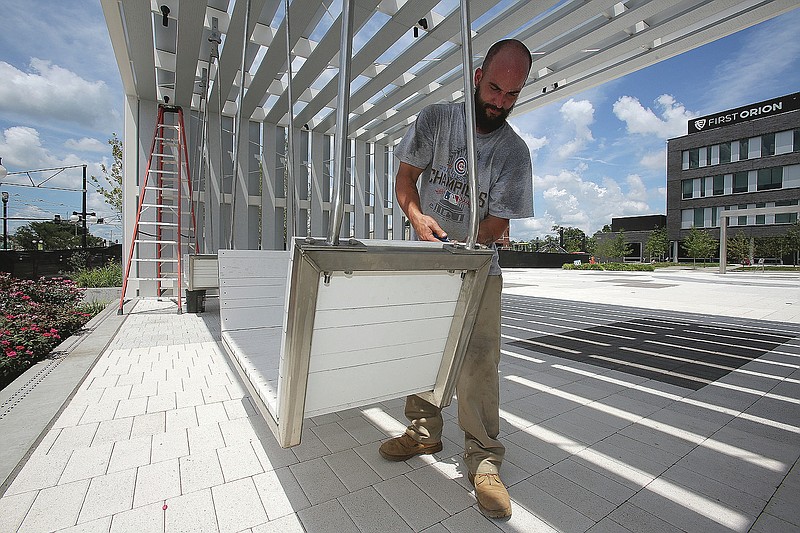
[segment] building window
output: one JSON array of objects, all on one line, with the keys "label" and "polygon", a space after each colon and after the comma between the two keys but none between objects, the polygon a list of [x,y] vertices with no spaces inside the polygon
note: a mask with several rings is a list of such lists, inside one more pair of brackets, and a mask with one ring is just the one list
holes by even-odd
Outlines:
[{"label": "building window", "polygon": [[718,175],[713,177],[713,196],[724,195],[724,175]]},{"label": "building window", "polygon": [[749,147],[749,139],[744,139],[739,141],[739,160],[744,160],[748,159]]},{"label": "building window", "polygon": [[[738,225],[743,226],[747,225],[747,216],[739,216],[738,219]],[[739,209],[747,209],[748,206],[745,204],[740,204],[736,207]]]},{"label": "building window", "polygon": [[[798,218],[798,213],[776,213],[775,216],[775,224],[793,224],[797,222]],[[775,204],[776,207],[787,206],[791,206],[798,205],[798,200],[785,200],[783,201],[776,201]]]},{"label": "building window", "polygon": [[722,164],[731,163],[731,143],[729,142],[719,144],[719,163]]},{"label": "building window", "polygon": [[758,169],[758,179],[757,190],[762,191],[762,190],[779,189],[782,187],[782,167],[774,167],[770,168]]},{"label": "building window", "polygon": [[694,220],[693,225],[697,228],[701,228],[705,227],[705,220],[704,216],[705,212],[705,208],[694,208]]},{"label": "building window", "polygon": [[693,197],[693,179],[682,180],[682,199],[689,199]]},{"label": "building window", "polygon": [[775,155],[775,150],[776,146],[774,133],[769,133],[761,136],[761,155],[762,157]]},{"label": "building window", "polygon": [[733,176],[733,193],[742,193],[748,191],[748,171],[743,171],[741,172],[736,172]]},{"label": "building window", "polygon": [[800,152],[800,129],[794,129],[793,132],[793,152]]},{"label": "building window", "polygon": [[688,151],[689,155],[689,167],[690,169],[699,167],[699,149],[693,149]]}]

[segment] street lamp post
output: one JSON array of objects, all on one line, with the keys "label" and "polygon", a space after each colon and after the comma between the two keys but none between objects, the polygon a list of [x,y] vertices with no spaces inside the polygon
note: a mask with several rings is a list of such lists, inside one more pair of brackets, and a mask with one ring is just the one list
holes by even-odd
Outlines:
[{"label": "street lamp post", "polygon": [[3,250],[8,250],[8,244],[7,211],[7,206],[9,197],[9,193],[5,191],[2,191],[3,215]]}]

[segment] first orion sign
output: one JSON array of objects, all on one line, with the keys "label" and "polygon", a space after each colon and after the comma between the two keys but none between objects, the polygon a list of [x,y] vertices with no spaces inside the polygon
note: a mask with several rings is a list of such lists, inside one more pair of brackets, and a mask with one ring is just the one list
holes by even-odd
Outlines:
[{"label": "first orion sign", "polygon": [[800,109],[800,92],[749,105],[694,119],[688,121],[688,133],[690,134],[717,128],[724,126],[795,110]]}]

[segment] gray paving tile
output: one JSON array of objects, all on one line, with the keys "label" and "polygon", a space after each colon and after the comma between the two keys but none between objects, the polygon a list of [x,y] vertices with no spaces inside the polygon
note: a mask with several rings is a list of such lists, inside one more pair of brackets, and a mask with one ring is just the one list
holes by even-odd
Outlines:
[{"label": "gray paving tile", "polygon": [[377,533],[386,531],[399,532],[397,533],[413,531],[408,525],[381,496],[373,487],[367,487],[345,495],[339,498],[339,502],[359,529],[363,532],[373,532]]},{"label": "gray paving tile", "polygon": [[51,531],[75,525],[78,519],[81,508],[89,486],[89,480],[82,480],[76,482],[49,488],[40,491],[19,528],[17,533]]},{"label": "gray paving tile", "polygon": [[131,434],[132,439],[139,437],[157,434],[165,431],[165,414],[162,410],[161,412],[149,413],[136,416],[134,418]]},{"label": "gray paving tile", "polygon": [[349,449],[326,456],[323,458],[331,469],[350,492],[356,491],[381,481],[381,477],[352,449]]},{"label": "gray paving tile", "polygon": [[312,506],[298,482],[288,467],[284,467],[253,476],[253,480],[269,519],[271,521],[290,515]]},{"label": "gray paving tile", "polygon": [[[219,424],[225,443],[229,446],[234,444],[254,442],[260,439],[254,428],[250,418],[239,418],[239,419],[223,421]],[[256,425],[262,421],[255,421]]]},{"label": "gray paving tile", "polygon": [[331,452],[334,453],[345,450],[351,449],[359,444],[337,421],[315,426],[310,429]]},{"label": "gray paving tile", "polygon": [[250,477],[216,486],[211,489],[220,533],[233,533],[262,523],[268,519],[253,481]]},{"label": "gray paving tile", "polygon": [[39,491],[30,491],[15,495],[8,495],[0,499],[0,524],[9,531],[16,531],[22,522],[32,505]]},{"label": "gray paving tile", "polygon": [[757,516],[764,508],[767,502],[762,499],[698,473],[676,465],[664,472],[662,479],[673,483],[686,490],[707,496],[714,501],[729,507],[733,507],[751,516]]},{"label": "gray paving tile", "polygon": [[[471,507],[455,515],[451,516],[441,523],[451,533],[467,532],[474,533],[497,533],[503,530],[500,527],[501,522],[496,522],[482,515],[475,507]],[[552,529],[543,530],[529,529],[524,531],[542,532],[551,533]],[[512,515],[512,521],[515,516]]]},{"label": "gray paving tile", "polygon": [[[504,442],[506,449],[506,454],[510,460],[530,473],[534,473],[568,457],[573,453],[588,445],[576,443],[570,439],[559,439],[564,442],[555,441],[555,444],[544,440],[528,432],[537,433],[541,428],[533,426],[526,430],[518,431],[507,436]],[[508,452],[516,445],[513,459]],[[544,429],[550,434],[549,430]],[[567,446],[569,451],[565,450]]]},{"label": "gray paving tile", "polygon": [[607,517],[597,523],[589,529],[586,533],[627,533],[631,531],[618,523]]},{"label": "gray paving tile", "polygon": [[168,502],[168,507],[165,513],[165,533],[194,533],[202,531],[214,532],[218,531],[217,522],[212,494],[210,489],[204,489],[174,498]]},{"label": "gray paving tile", "polygon": [[[559,531],[584,531],[593,525],[595,521],[547,492],[530,479],[509,488],[509,493],[516,505],[523,507],[549,525]],[[570,488],[578,488],[573,483]]]},{"label": "gray paving tile", "polygon": [[296,514],[291,514],[251,528],[251,533],[306,533],[299,518]]},{"label": "gray paving tile", "polygon": [[36,454],[32,455],[6,491],[5,495],[11,495],[48,488],[56,485],[70,458],[70,452],[58,452],[50,454]]},{"label": "gray paving tile", "polygon": [[52,427],[55,428],[60,428],[74,426],[78,425],[80,420],[87,408],[87,404],[80,404],[72,402],[63,410]]},{"label": "gray paving tile", "polygon": [[300,462],[307,461],[329,455],[331,451],[309,427],[304,427],[301,433],[301,443],[293,448],[294,453]]},{"label": "gray paving tile", "polygon": [[155,503],[162,503],[167,500],[181,495],[181,489],[179,463],[179,459],[172,459],[167,461],[141,466],[137,471],[133,503],[134,508]]},{"label": "gray paving tile", "polygon": [[187,429],[179,429],[153,435],[152,440],[151,462],[155,463],[188,455],[189,453],[189,446],[187,433]]},{"label": "gray paving tile", "polygon": [[553,471],[548,469],[529,478],[526,482],[535,485],[581,514],[596,522],[600,520],[616,508],[617,504],[610,501],[584,487]]},{"label": "gray paving tile", "polygon": [[119,419],[141,415],[145,414],[147,409],[147,402],[148,396],[143,396],[121,400],[118,405],[115,414],[115,418]]},{"label": "gray paving tile", "polygon": [[618,482],[611,478],[586,466],[577,460],[570,458],[554,465],[549,469],[599,496],[609,501],[618,505],[626,501],[635,493],[635,489]]},{"label": "gray paving tile", "polygon": [[87,424],[70,427],[66,427],[61,430],[58,437],[53,444],[47,454],[65,452],[71,452],[74,448],[89,447],[100,423],[95,422]]},{"label": "gray paving tile", "polygon": [[374,485],[375,489],[403,519],[416,531],[423,529],[443,520],[449,516],[447,512],[409,479],[405,476],[399,476]]},{"label": "gray paving tile", "polygon": [[333,531],[340,533],[360,533],[360,531],[338,501],[334,499],[300,511],[299,510],[298,515],[305,530],[309,533],[319,533]]},{"label": "gray paving tile", "polygon": [[218,485],[223,483],[224,479],[218,457],[215,450],[189,454],[189,456],[179,458],[180,473],[182,492],[185,494]]},{"label": "gray paving tile", "polygon": [[135,468],[92,478],[77,522],[83,522],[106,516],[112,515],[132,508],[136,474]]},{"label": "gray paving tile", "polygon": [[206,425],[188,428],[189,449],[191,454],[200,453],[225,447],[225,442],[218,424]]},{"label": "gray paving tile", "polygon": [[[466,479],[466,467],[449,462],[438,462],[431,465],[411,471],[405,475],[413,483],[447,513],[451,515],[461,511],[473,505],[475,501],[469,492],[473,488]],[[504,465],[502,471],[504,478],[509,469]],[[464,486],[456,480],[466,481]]]},{"label": "gray paving tile", "polygon": [[322,458],[318,458],[292,465],[289,468],[295,477],[311,503],[315,505],[323,502],[346,494],[348,490]]},{"label": "gray paving tile", "polygon": [[244,443],[218,449],[217,451],[225,481],[228,482],[246,477],[250,477],[265,472],[257,456],[251,443]]},{"label": "gray paving tile", "polygon": [[110,533],[112,519],[111,515],[87,522],[81,523],[66,529],[59,530],[59,533]]},{"label": "gray paving tile", "polygon": [[91,443],[92,447],[106,443],[112,443],[117,441],[129,439],[133,422],[133,418],[118,419],[100,422],[100,423]]},{"label": "gray paving tile", "polygon": [[664,478],[659,478],[631,498],[630,503],[655,515],[663,520],[684,531],[697,531],[712,532],[747,531],[755,520],[756,516],[750,516],[745,512],[715,501],[711,498],[673,483]]},{"label": "gray paving tile", "polygon": [[172,431],[180,429],[186,429],[198,426],[198,421],[194,406],[190,406],[172,410],[166,411],[166,431]]},{"label": "gray paving tile", "polygon": [[152,437],[146,436],[134,439],[119,441],[114,444],[107,472],[110,473],[135,468],[150,463],[151,451],[151,443]]},{"label": "gray paving tile", "polygon": [[217,424],[224,421],[227,421],[229,418],[222,402],[216,402],[202,405],[198,405],[195,409],[196,411],[197,421],[197,425]]},{"label": "gray paving tile", "polygon": [[65,484],[75,481],[105,475],[107,470],[111,456],[113,446],[112,442],[99,445],[88,448],[79,448],[72,452],[71,456],[59,480],[58,484]]},{"label": "gray paving tile", "polygon": [[139,507],[120,513],[114,515],[111,524],[111,533],[128,533],[134,531],[138,533],[163,533],[164,529],[165,513],[160,502]]},{"label": "gray paving tile", "polygon": [[273,470],[299,462],[291,448],[287,449],[281,448],[270,432],[269,435],[262,435],[259,440],[251,443],[258,458],[264,470],[267,471]]},{"label": "gray paving tile", "polygon": [[796,522],[789,522],[768,513],[764,513],[759,516],[757,520],[747,533],[792,533],[797,531],[800,526],[800,523]]},{"label": "gray paving tile", "polygon": [[387,437],[366,419],[360,416],[349,417],[342,420],[339,424],[346,431],[360,444],[364,444],[381,441]]},{"label": "gray paving tile", "polygon": [[411,467],[405,462],[396,462],[388,461],[381,457],[378,451],[379,446],[375,443],[370,443],[354,449],[365,462],[385,480],[395,477],[411,470]]}]

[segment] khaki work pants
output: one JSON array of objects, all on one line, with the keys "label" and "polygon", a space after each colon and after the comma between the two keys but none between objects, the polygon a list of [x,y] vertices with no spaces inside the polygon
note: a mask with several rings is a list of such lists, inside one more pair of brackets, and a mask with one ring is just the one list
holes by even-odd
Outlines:
[{"label": "khaki work pants", "polygon": [[[500,358],[500,315],[502,284],[502,276],[488,276],[481,300],[474,327],[456,387],[459,425],[465,433],[465,447],[464,458],[470,473],[498,473],[506,449],[497,439],[499,431],[499,385],[498,366]],[[419,442],[437,442],[441,440],[443,423],[441,409],[415,395],[406,398],[405,416],[411,421],[406,433]]]}]

